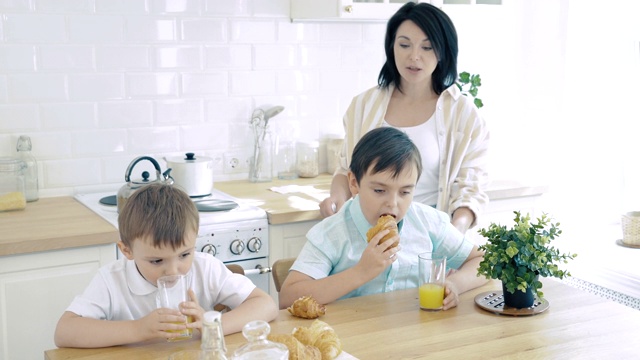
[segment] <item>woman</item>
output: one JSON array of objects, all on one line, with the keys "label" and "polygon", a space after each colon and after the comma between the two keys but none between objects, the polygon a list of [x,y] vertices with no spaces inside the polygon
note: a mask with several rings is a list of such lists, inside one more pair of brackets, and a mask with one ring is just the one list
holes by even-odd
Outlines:
[{"label": "woman", "polygon": [[489,200],[484,190],[488,182],[486,169],[488,152],[489,132],[472,100],[463,95],[454,83],[457,77],[457,58],[458,50],[456,29],[450,19],[443,11],[429,4],[409,2],[400,8],[388,21],[385,39],[386,61],[380,72],[377,86],[366,91],[353,99],[343,119],[346,134],[339,167],[334,174],[329,197],[319,204],[322,216],[329,216],[338,211],[344,202],[351,197],[346,176],[353,149],[358,140],[368,131],[383,126],[395,127],[407,133],[420,149],[423,160],[423,171],[415,190],[415,199],[450,214],[452,224],[463,233],[476,224],[478,215]]}]

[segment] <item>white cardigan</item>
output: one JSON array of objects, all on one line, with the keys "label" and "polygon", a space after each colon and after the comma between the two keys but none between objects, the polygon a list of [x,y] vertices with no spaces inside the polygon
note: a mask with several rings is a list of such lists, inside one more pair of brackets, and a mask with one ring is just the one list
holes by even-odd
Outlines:
[{"label": "white cardigan", "polygon": [[[437,208],[451,215],[458,207],[467,207],[475,213],[476,221],[470,226],[474,226],[488,201],[485,191],[489,181],[487,172],[489,131],[477,108],[470,99],[463,95],[456,86],[452,85],[441,94],[437,102],[435,116],[438,145],[441,157],[439,176]],[[392,85],[385,89],[376,86],[354,97],[344,116],[345,141],[340,156],[340,165],[334,174],[347,174],[353,150],[357,142],[366,132],[382,126],[389,102],[394,89]]]}]

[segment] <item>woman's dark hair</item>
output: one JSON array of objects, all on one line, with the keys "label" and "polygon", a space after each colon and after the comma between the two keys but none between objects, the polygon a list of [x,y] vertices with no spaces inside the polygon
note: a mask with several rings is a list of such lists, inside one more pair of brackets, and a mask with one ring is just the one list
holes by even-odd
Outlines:
[{"label": "woman's dark hair", "polygon": [[350,170],[354,175],[359,185],[362,178],[372,166],[371,173],[374,174],[390,170],[393,172],[393,176],[396,177],[408,166],[414,165],[418,176],[416,182],[422,172],[422,162],[419,150],[406,133],[392,127],[380,127],[367,132],[358,142],[354,148],[352,158],[350,165]]},{"label": "woman's dark hair", "polygon": [[386,88],[391,84],[395,85],[400,91],[400,76],[395,62],[394,51],[394,44],[398,28],[404,21],[409,20],[416,24],[428,37],[439,61],[432,75],[432,84],[434,92],[439,95],[447,88],[453,84],[457,78],[457,66],[458,46],[457,33],[451,19],[440,9],[427,3],[421,3],[407,2],[388,20],[385,38],[385,45],[386,61],[379,74],[378,83],[380,87]]}]

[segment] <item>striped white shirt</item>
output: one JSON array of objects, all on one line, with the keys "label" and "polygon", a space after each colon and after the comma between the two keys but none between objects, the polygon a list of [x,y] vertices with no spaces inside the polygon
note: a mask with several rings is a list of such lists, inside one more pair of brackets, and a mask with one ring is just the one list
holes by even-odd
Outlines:
[{"label": "striped white shirt", "polygon": [[[450,215],[458,207],[469,207],[474,213],[477,221],[488,201],[488,197],[485,192],[489,179],[487,171],[488,161],[489,130],[472,100],[463,95],[456,86],[452,85],[441,94],[437,102],[435,114],[435,122],[440,158],[437,202],[436,208]],[[387,109],[394,87],[383,89],[376,86],[360,94],[353,99],[344,116],[345,139],[340,158],[340,164],[335,173],[347,174],[352,152],[357,142],[366,132],[382,126]]]}]

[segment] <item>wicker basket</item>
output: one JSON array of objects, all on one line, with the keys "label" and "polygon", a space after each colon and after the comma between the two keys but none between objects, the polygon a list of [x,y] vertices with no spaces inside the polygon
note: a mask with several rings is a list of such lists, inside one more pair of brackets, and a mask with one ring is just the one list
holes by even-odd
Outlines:
[{"label": "wicker basket", "polygon": [[631,245],[640,245],[640,211],[634,211],[622,215],[622,221],[621,221],[623,233],[623,243]]}]

